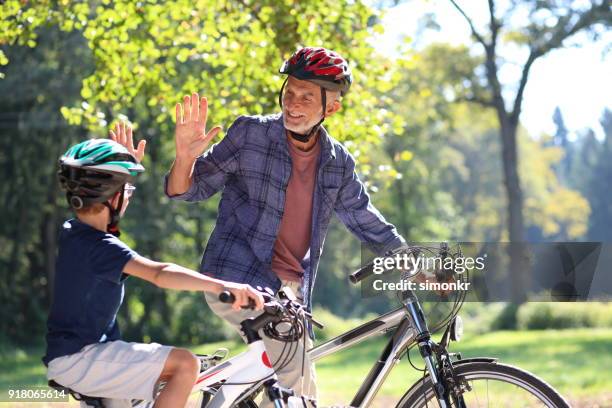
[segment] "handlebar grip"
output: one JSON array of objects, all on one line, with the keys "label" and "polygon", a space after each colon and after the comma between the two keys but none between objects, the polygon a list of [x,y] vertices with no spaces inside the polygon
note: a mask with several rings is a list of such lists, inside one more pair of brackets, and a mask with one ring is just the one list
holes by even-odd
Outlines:
[{"label": "handlebar grip", "polygon": [[[349,277],[351,283],[355,284],[370,276],[374,273],[374,261],[373,261],[358,270],[352,273]],[[407,254],[411,253],[418,254],[418,248],[415,252],[415,247],[410,247],[406,245],[402,245],[394,249],[385,253],[384,257],[392,257],[397,254],[401,254],[403,253]]]},{"label": "handlebar grip", "polygon": [[373,265],[372,263],[363,267],[349,275],[349,278],[352,284],[355,284],[359,282],[373,274]]},{"label": "handlebar grip", "polygon": [[[219,299],[222,303],[233,304],[236,300],[234,294],[229,291],[226,290],[219,294]],[[244,309],[255,309],[256,304],[254,300],[250,298],[249,297],[249,301],[248,305],[242,305],[241,308]]]},{"label": "handlebar grip", "polygon": [[223,303],[233,304],[235,301],[235,296],[231,292],[226,290],[219,294],[218,299]]}]

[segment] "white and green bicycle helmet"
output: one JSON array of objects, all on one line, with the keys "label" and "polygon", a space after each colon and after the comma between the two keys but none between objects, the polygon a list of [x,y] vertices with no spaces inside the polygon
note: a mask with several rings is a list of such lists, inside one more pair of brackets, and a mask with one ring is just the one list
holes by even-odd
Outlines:
[{"label": "white and green bicycle helmet", "polygon": [[[109,139],[91,139],[73,146],[62,155],[59,161],[59,179],[62,189],[66,191],[66,197],[70,206],[75,209],[85,208],[95,203],[104,203],[111,211],[111,227],[115,227],[119,219],[119,210],[111,208],[107,201],[117,192],[123,192],[124,185],[132,180],[135,176],[144,171],[144,167],[138,163],[135,157],[122,145]],[[120,208],[123,201],[123,193],[121,197]]]}]

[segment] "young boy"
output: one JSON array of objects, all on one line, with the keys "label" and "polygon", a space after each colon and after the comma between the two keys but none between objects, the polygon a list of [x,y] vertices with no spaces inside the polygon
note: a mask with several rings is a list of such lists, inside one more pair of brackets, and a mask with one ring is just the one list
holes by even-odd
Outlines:
[{"label": "young boy", "polygon": [[72,146],[60,159],[59,179],[70,205],[75,211],[77,217],[65,222],[60,233],[53,302],[48,320],[47,351],[42,360],[48,368],[47,377],[84,395],[122,400],[136,399],[153,400],[157,382],[163,379],[167,383],[156,399],[155,407],[184,407],[199,370],[199,361],[189,350],[156,344],[127,343],[121,340],[116,318],[117,312],[122,302],[125,280],[129,275],[149,281],[161,288],[201,291],[217,294],[227,289],[237,297],[233,307],[238,310],[252,299],[259,311],[263,306],[263,297],[249,285],[232,283],[214,279],[174,264],[156,262],[138,255],[119,239],[118,223],[127,206],[135,188],[129,182],[145,169],[139,163],[144,153],[144,144],[139,144],[138,150],[134,150],[130,130],[123,125],[112,135],[114,140],[94,139]]}]

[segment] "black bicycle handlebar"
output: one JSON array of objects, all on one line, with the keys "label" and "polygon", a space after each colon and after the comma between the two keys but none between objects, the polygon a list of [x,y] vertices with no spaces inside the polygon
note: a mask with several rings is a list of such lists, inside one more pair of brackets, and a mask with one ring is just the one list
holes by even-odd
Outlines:
[{"label": "black bicycle handlebar", "polygon": [[[352,284],[357,284],[374,273],[374,260],[366,265],[349,275],[349,279]],[[416,257],[424,247],[412,246],[402,246],[386,253],[385,253],[384,257],[392,257],[398,254],[411,254]],[[441,242],[438,251],[438,256],[445,260],[448,256],[452,256],[448,243]],[[450,276],[451,278],[454,271],[448,268],[444,268],[441,270],[436,272],[436,276],[439,281],[447,281]],[[411,271],[414,273],[417,271]]]},{"label": "black bicycle handlebar", "polygon": [[[233,304],[236,300],[235,296],[231,291],[226,290],[219,294],[219,300],[223,303]],[[251,310],[255,309],[256,305],[255,301],[250,297],[248,305],[242,305],[241,308],[244,309],[251,309]],[[264,299],[264,302],[269,302],[274,299],[269,295],[265,293],[261,293]]]},{"label": "black bicycle handlebar", "polygon": [[361,268],[349,275],[349,279],[352,284],[356,284],[373,274],[373,270],[374,266],[373,263],[371,263]]},{"label": "black bicycle handlebar", "polygon": [[[366,265],[349,275],[349,279],[352,284],[356,284],[370,276],[374,273],[374,260]],[[391,257],[397,254],[405,253],[409,253],[412,249],[406,246],[401,246],[393,250],[387,252],[384,256],[387,257]]]}]

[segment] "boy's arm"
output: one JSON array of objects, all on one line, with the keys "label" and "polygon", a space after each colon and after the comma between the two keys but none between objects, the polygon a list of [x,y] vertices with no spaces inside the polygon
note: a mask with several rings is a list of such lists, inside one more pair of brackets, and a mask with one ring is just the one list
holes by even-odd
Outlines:
[{"label": "boy's arm", "polygon": [[249,285],[223,281],[206,276],[194,271],[175,264],[156,262],[137,255],[124,266],[123,272],[150,282],[161,288],[182,290],[203,291],[218,294],[225,290],[229,290],[237,298],[232,307],[238,311],[241,306],[249,305],[249,298],[255,302],[256,310],[262,310],[264,301],[262,295]]}]

